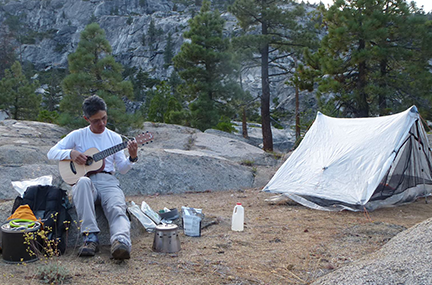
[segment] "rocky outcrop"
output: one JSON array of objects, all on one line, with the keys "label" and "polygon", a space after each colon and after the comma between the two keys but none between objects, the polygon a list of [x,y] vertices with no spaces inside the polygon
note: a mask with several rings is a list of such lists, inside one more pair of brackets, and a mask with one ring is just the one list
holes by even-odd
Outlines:
[{"label": "rocky outcrop", "polygon": [[432,276],[430,272],[430,265],[432,261],[432,249],[431,245],[432,225],[432,219],[429,219],[416,225],[411,228],[400,233],[389,241],[383,248],[376,252],[324,276],[312,284],[314,285],[337,284],[343,284],[347,285],[358,284],[432,284]]}]

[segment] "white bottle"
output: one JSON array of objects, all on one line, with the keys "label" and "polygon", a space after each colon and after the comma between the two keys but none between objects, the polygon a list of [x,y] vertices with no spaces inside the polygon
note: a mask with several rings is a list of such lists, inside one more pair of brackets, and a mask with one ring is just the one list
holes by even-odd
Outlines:
[{"label": "white bottle", "polygon": [[232,230],[235,231],[243,231],[244,229],[244,208],[241,203],[237,203],[237,204],[234,208],[232,218]]}]

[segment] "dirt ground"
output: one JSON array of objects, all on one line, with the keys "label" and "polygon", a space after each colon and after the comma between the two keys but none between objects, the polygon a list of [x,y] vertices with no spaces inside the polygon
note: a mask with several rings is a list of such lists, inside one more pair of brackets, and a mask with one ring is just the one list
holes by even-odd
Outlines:
[{"label": "dirt ground", "polygon": [[[50,266],[62,276],[67,276],[65,283],[76,284],[309,284],[321,276],[330,272],[381,248],[388,240],[401,231],[431,217],[432,213],[432,205],[421,199],[412,204],[391,208],[377,210],[366,215],[362,212],[327,212],[314,210],[291,203],[272,204],[265,200],[275,195],[262,192],[258,188],[241,191],[194,193],[140,197],[127,197],[139,205],[145,200],[153,210],[186,206],[202,209],[207,221],[211,221],[207,227],[203,228],[201,237],[184,236],[182,229],[178,231],[182,249],[177,253],[158,253],[152,251],[154,234],[146,232],[134,239],[131,259],[123,262],[117,262],[110,259],[109,246],[104,246],[96,256],[91,258],[80,258],[76,256],[76,249],[69,248],[65,255],[47,261],[43,258],[35,262],[19,265],[0,262],[0,284],[39,284],[39,271]],[[237,201],[245,206],[245,230],[241,232],[233,232],[230,227],[232,211]],[[67,268],[69,274],[60,270]]]}]

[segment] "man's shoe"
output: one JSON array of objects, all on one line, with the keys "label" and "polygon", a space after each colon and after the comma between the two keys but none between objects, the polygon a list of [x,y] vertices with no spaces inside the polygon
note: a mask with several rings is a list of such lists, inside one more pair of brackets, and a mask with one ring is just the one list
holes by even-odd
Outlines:
[{"label": "man's shoe", "polygon": [[111,252],[113,259],[122,260],[126,259],[130,259],[130,252],[129,247],[125,244],[118,240],[115,240],[111,246]]},{"label": "man's shoe", "polygon": [[95,242],[86,242],[79,248],[78,255],[78,256],[82,257],[83,256],[94,256],[97,251],[98,253],[99,249],[99,244]]}]

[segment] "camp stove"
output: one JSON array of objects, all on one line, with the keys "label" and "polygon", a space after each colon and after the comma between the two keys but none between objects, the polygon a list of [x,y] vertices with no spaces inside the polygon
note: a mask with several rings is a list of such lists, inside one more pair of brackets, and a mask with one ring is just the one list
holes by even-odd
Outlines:
[{"label": "camp stove", "polygon": [[164,224],[156,226],[153,245],[153,251],[157,252],[174,253],[180,251],[181,247],[180,246],[180,242],[177,229],[178,229],[178,226],[173,224]]}]

